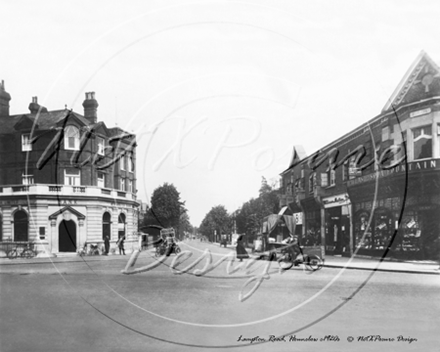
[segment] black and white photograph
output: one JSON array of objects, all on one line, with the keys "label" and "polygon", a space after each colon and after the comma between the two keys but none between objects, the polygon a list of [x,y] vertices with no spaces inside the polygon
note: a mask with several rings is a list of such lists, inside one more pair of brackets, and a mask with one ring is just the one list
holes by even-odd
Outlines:
[{"label": "black and white photograph", "polygon": [[153,351],[248,352],[440,351],[440,2],[433,0],[334,1],[314,0],[37,0],[1,0],[0,109],[0,352],[134,352]]}]

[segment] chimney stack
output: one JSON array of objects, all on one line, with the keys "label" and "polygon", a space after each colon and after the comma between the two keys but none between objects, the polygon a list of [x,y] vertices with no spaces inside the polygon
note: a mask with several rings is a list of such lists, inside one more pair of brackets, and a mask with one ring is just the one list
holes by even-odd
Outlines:
[{"label": "chimney stack", "polygon": [[29,107],[28,107],[31,113],[32,114],[36,114],[40,113],[47,112],[47,110],[46,108],[39,105],[38,103],[38,99],[35,95],[35,97],[32,97],[32,101],[29,105]]},{"label": "chimney stack", "polygon": [[0,116],[9,116],[9,102],[11,99],[11,98],[10,94],[5,91],[5,87],[4,80],[1,81],[0,90]]},{"label": "chimney stack", "polygon": [[99,106],[97,101],[95,98],[95,92],[88,92],[84,94],[86,97],[83,103],[84,111],[84,117],[92,123],[97,123],[97,110],[98,106]]}]

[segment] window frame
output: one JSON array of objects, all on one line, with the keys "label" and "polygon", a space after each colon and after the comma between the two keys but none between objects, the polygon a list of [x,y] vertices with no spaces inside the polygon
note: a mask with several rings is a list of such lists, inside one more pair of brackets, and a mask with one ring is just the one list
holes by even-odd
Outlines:
[{"label": "window frame", "polygon": [[[32,151],[32,143],[30,142],[31,140],[29,132],[28,134],[22,134],[21,137],[21,141],[22,151],[25,152]],[[24,142],[26,141],[27,143]]]},{"label": "window frame", "polygon": [[[81,184],[81,174],[80,170],[78,170],[78,174],[70,174],[65,168],[64,173],[64,185],[71,186],[80,186]],[[69,181],[69,183],[66,183],[66,180],[74,180],[74,182],[72,185]],[[75,180],[78,180],[78,184],[76,184]]]},{"label": "window frame", "polygon": [[[419,160],[421,160],[433,158],[434,153],[433,152],[433,131],[431,123],[430,125],[426,125],[415,127],[411,129],[412,143],[412,149],[413,159],[414,161]],[[420,157],[416,158],[415,151],[415,143],[421,140],[422,139],[424,139],[431,142],[430,156],[424,157]],[[425,134],[425,128],[429,128],[431,133],[429,134]],[[416,132],[416,131],[420,130],[420,134],[416,137],[414,137]]]},{"label": "window frame", "polygon": [[120,180],[119,189],[120,191],[124,191],[125,193],[126,189],[126,185],[125,178],[121,178]]},{"label": "window frame", "polygon": [[[79,150],[80,148],[80,132],[79,128],[73,125],[69,125],[65,127],[64,134],[64,149],[67,150]],[[73,138],[73,142],[74,146],[72,148],[70,145],[70,138]],[[69,131],[75,131],[75,133],[72,137],[70,134],[74,134]]]},{"label": "window frame", "polygon": [[[97,186],[101,188],[105,188],[105,173],[99,172],[97,174]],[[100,184],[100,180],[103,180],[101,181],[102,183],[102,187]],[[100,175],[102,175],[102,178],[100,178]]]},{"label": "window frame", "polygon": [[25,174],[23,171],[22,176],[22,184],[25,185],[33,185],[34,183],[34,175],[32,174]]},{"label": "window frame", "polygon": [[98,135],[97,140],[97,154],[103,156],[105,155],[105,139],[103,137],[99,137]]}]

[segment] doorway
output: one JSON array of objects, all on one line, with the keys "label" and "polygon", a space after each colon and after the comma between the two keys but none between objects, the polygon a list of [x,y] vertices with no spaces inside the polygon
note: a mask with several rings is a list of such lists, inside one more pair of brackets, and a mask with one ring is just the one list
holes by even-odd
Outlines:
[{"label": "doorway", "polygon": [[62,220],[59,226],[59,252],[76,252],[76,225],[74,221],[70,220]]}]

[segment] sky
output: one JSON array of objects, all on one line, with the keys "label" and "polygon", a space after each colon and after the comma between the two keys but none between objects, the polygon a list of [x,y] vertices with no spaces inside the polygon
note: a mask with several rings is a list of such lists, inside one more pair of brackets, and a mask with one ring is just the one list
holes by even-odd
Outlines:
[{"label": "sky", "polygon": [[0,74],[11,97],[11,114],[25,113],[34,95],[40,104],[52,111],[66,107],[82,114],[85,92],[94,91],[99,105],[97,118],[109,127],[118,126],[137,135],[137,177],[138,199],[148,203],[154,190],[166,182],[175,185],[185,203],[192,224],[198,226],[212,207],[223,204],[231,213],[252,197],[257,197],[262,176],[272,183],[278,181],[280,173],[288,167],[294,146],[302,146],[308,155],[379,114],[417,55],[423,50],[436,62],[440,62],[440,3],[436,1],[296,1],[286,0],[228,1],[147,0],[125,1],[24,1],[2,0],[2,16]]}]

